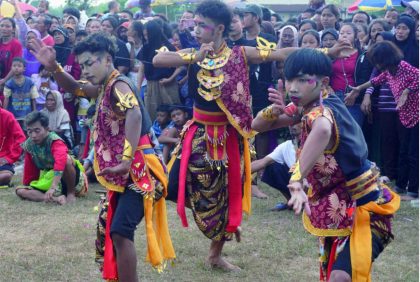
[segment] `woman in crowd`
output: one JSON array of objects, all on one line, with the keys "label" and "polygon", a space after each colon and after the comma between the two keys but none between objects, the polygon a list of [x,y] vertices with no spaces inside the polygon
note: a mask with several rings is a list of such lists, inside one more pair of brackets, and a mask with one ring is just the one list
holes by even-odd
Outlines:
[{"label": "woman in crowd", "polygon": [[299,29],[298,27],[299,33],[300,38],[303,34],[305,32],[308,30],[314,29],[312,30],[317,30],[317,23],[312,20],[306,19],[308,20],[303,20],[299,25]]},{"label": "woman in crowd", "polygon": [[294,26],[290,25],[285,26],[279,30],[279,37],[278,41],[277,48],[298,47],[298,34],[297,30]]},{"label": "woman in crowd", "polygon": [[339,36],[338,32],[334,29],[327,29],[323,31],[321,37],[321,46],[324,48],[331,48],[337,41]]},{"label": "woman in crowd", "polygon": [[319,48],[320,46],[320,40],[319,33],[315,30],[309,30],[305,32],[304,32],[299,41],[299,47],[304,48]]},{"label": "woman in crowd", "polygon": [[[22,57],[23,49],[21,43],[15,37],[16,26],[14,20],[10,18],[2,18],[0,21],[0,86],[4,84],[13,74],[11,72],[11,67],[13,58],[18,57]],[[1,90],[0,98],[0,102],[3,102],[4,98],[2,91]]]},{"label": "woman in crowd", "polygon": [[374,19],[370,24],[368,30],[368,40],[369,42],[367,47],[369,47],[376,43],[376,35],[382,32],[391,30],[389,25],[385,20],[381,19]]},{"label": "woman in crowd", "polygon": [[26,45],[24,49],[23,50],[23,58],[26,62],[26,67],[24,75],[30,77],[34,74],[38,74],[39,68],[41,64],[38,61],[34,55],[30,52],[29,47],[27,43],[31,40],[38,39],[36,40],[41,40],[41,36],[38,30],[34,29],[29,29],[26,35]]},{"label": "woman in crowd", "polygon": [[415,30],[416,25],[415,21],[412,17],[405,15],[401,15],[396,23],[395,32],[395,39],[394,43],[401,49],[404,55],[404,60],[413,66],[419,69],[419,47],[416,43],[416,28]]},{"label": "woman in crowd", "polygon": [[171,51],[176,51],[175,47],[171,44],[165,36],[159,24],[154,20],[145,23],[143,34],[146,42],[144,46],[141,50],[138,57],[141,63],[138,75],[138,85],[142,84],[144,78],[147,78],[147,90],[144,97],[145,105],[153,121],[156,117],[156,109],[163,104],[179,104],[180,100],[178,92],[178,85],[176,79],[177,76],[181,70],[180,68],[176,70],[173,68],[155,68],[152,63],[153,59],[156,54],[156,50],[165,47]]},{"label": "woman in crowd", "polygon": [[334,4],[331,4],[324,6],[321,11],[321,23],[324,31],[325,30],[331,28],[338,30],[339,30],[340,27],[339,22],[340,16],[340,12],[337,6],[333,5]]},{"label": "woman in crowd", "polygon": [[352,49],[346,52],[349,57],[337,59],[333,62],[333,73],[331,77],[330,85],[338,96],[344,101],[349,111],[360,127],[363,127],[364,117],[360,107],[364,93],[360,93],[363,95],[347,95],[351,90],[351,86],[357,86],[369,80],[372,70],[372,66],[365,57],[365,53],[360,48],[360,44],[357,35],[357,27],[351,23],[344,23],[340,29],[339,39],[351,41]]},{"label": "woman in crowd", "polygon": [[56,133],[63,139],[70,150],[74,147],[73,133],[72,128],[70,122],[70,117],[63,104],[63,99],[61,93],[57,91],[51,90],[46,96],[45,109],[41,110],[48,116],[49,120],[49,130]]},{"label": "woman in crowd", "polygon": [[138,73],[140,66],[140,62],[137,58],[140,52],[140,51],[144,44],[143,29],[144,27],[141,21],[132,21],[129,26],[127,34],[128,36],[128,42],[126,45],[130,53],[130,61],[131,65],[130,70],[128,77],[132,80],[134,84],[140,92],[142,98],[144,101],[144,94],[146,90],[147,85],[147,81],[145,78],[140,86],[138,82]]},{"label": "woman in crowd", "polygon": [[88,34],[91,34],[99,32],[101,29],[101,21],[99,19],[95,18],[91,18],[86,22],[86,26],[85,29]]}]

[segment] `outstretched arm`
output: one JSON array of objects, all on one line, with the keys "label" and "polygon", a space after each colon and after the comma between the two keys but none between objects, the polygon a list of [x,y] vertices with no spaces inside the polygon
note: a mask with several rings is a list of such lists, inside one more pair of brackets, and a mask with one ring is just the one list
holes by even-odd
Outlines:
[{"label": "outstretched arm", "polygon": [[99,90],[99,86],[84,83],[82,84],[75,80],[71,75],[64,71],[62,67],[57,63],[56,58],[56,53],[53,47],[44,45],[40,40],[32,40],[28,42],[32,53],[42,65],[44,65],[46,69],[52,73],[58,85],[66,91],[79,96],[83,94],[88,97],[93,98],[97,98]]},{"label": "outstretched arm", "polygon": [[184,49],[177,52],[165,51],[157,51],[157,53],[153,59],[153,66],[160,68],[177,67],[185,65],[192,64],[202,61],[206,56],[208,52],[214,51],[214,46],[213,42],[206,44],[202,44],[199,51],[196,52],[193,48]]}]

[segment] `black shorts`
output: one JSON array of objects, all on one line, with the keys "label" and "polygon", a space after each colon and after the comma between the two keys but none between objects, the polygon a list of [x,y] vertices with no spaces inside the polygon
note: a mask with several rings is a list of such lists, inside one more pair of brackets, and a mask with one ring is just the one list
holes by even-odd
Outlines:
[{"label": "black shorts", "polygon": [[[343,250],[339,253],[337,258],[333,265],[332,270],[332,271],[337,270],[345,271],[348,275],[352,276],[352,269],[350,251],[350,239],[348,239],[345,245]],[[379,254],[383,251],[384,247],[381,241],[376,235],[372,233],[372,263],[379,255]]]},{"label": "black shorts", "polygon": [[14,168],[14,166],[10,164],[5,164],[1,166],[0,167],[0,171],[9,171],[14,174],[15,173]]},{"label": "black shorts", "polygon": [[123,237],[128,239],[134,242],[134,234],[138,224],[140,223],[144,215],[143,195],[127,188],[123,193],[118,193],[116,201],[117,201],[116,208],[112,221],[110,232],[110,234],[116,233]]}]

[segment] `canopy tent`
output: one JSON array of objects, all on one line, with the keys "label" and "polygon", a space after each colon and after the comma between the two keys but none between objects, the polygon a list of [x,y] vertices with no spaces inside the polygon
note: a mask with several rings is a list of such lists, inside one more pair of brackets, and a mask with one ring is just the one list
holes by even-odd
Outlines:
[{"label": "canopy tent", "polygon": [[374,12],[379,11],[388,10],[394,7],[401,6],[401,1],[399,0],[358,0],[348,7],[348,11],[350,12],[354,12],[358,10],[364,11],[367,12]]}]

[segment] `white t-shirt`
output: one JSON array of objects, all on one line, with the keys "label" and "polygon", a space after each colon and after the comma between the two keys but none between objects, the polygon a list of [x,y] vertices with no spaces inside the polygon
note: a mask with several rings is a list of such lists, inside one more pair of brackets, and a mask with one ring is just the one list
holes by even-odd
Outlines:
[{"label": "white t-shirt", "polygon": [[292,141],[290,140],[289,140],[282,143],[275,148],[273,152],[268,155],[268,157],[278,163],[284,163],[290,168],[296,161],[296,152],[295,147]]}]

